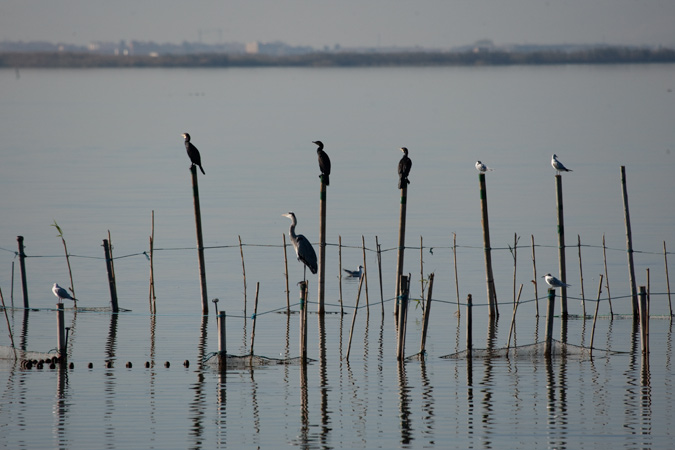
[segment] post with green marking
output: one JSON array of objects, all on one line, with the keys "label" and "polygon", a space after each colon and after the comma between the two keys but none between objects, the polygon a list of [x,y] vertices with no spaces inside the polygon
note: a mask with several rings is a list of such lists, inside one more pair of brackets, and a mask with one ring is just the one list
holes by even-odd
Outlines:
[{"label": "post with green marking", "polygon": [[479,173],[480,195],[482,216],[481,221],[483,233],[485,266],[486,276],[487,293],[489,308],[489,316],[492,318],[498,318],[499,315],[497,303],[497,299],[492,267],[488,213],[487,194],[485,173]]},{"label": "post with green marking", "polygon": [[202,312],[204,315],[208,314],[208,304],[206,283],[205,262],[201,218],[198,183],[197,178],[196,165],[193,164],[190,169],[192,177],[193,198],[195,215],[198,256],[198,266],[200,278],[200,285],[202,308]]},{"label": "post with green marking", "polygon": [[[566,284],[565,244],[564,231],[563,205],[562,182],[562,176],[556,173],[555,177],[556,189],[557,211],[558,246],[559,260],[559,272],[560,280]],[[561,289],[561,318],[566,320],[568,315],[567,308],[567,289],[564,285]]]},{"label": "post with green marking", "polygon": [[318,280],[318,313],[323,315],[324,311],[325,277],[325,266],[326,232],[326,187],[323,174],[320,177],[321,182],[320,193],[320,217],[319,246]]},{"label": "post with green marking", "polygon": [[401,290],[399,280],[401,280],[404,264],[405,233],[406,221],[407,191],[407,183],[403,183],[401,190],[400,209],[399,235],[398,240],[397,266],[396,273],[396,286],[395,297],[397,300],[395,304],[395,316],[398,317],[399,311],[399,304],[398,300],[401,294]]}]

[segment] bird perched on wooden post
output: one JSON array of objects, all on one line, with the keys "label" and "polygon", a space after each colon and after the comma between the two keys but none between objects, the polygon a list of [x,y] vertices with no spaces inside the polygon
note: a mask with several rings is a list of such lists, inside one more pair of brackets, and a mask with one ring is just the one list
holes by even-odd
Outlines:
[{"label": "bird perched on wooden post", "polygon": [[572,170],[568,169],[557,159],[557,155],[553,153],[552,157],[551,162],[552,167],[557,171],[557,174],[560,174],[561,171],[568,172],[572,172]]},{"label": "bird perched on wooden post", "polygon": [[56,283],[54,283],[52,290],[52,291],[56,297],[57,296],[59,300],[67,299],[71,300],[75,302],[78,300],[69,294],[67,290],[61,287]]},{"label": "bird perched on wooden post", "polygon": [[196,165],[200,168],[201,172],[205,175],[205,171],[202,167],[200,154],[198,150],[190,141],[190,136],[187,132],[182,134],[185,140],[185,147],[192,164],[191,167]]},{"label": "bird perched on wooden post", "polygon": [[488,167],[483,163],[480,161],[476,161],[475,166],[478,171],[482,173],[486,172],[487,171],[493,171],[494,169]]},{"label": "bird perched on wooden post", "polygon": [[331,163],[329,158],[327,154],[323,149],[324,145],[321,141],[314,141],[312,142],[318,146],[317,151],[319,167],[321,172],[320,176],[327,187],[329,184],[329,177],[331,170]]},{"label": "bird perched on wooden post", "polygon": [[411,182],[407,179],[410,172],[412,163],[410,158],[408,156],[408,149],[405,147],[401,147],[400,149],[404,154],[404,155],[399,162],[398,167],[399,181],[398,188],[402,189],[408,185]]},{"label": "bird perched on wooden post", "polygon": [[297,224],[297,220],[295,215],[292,211],[282,215],[289,218],[292,222],[289,229],[289,234],[291,241],[296,253],[297,259],[304,264],[304,279],[306,279],[306,268],[310,269],[311,273],[316,274],[318,269],[316,254],[311,244],[304,235],[300,234],[296,235],[295,231],[295,227]]},{"label": "bird perched on wooden post", "polygon": [[561,281],[549,273],[548,273],[543,276],[543,277],[548,285],[554,288],[561,287],[569,287],[572,286],[568,284]]}]

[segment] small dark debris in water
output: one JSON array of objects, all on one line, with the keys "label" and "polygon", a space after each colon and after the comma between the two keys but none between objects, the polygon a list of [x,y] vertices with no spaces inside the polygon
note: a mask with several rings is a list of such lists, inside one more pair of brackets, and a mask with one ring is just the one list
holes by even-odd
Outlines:
[{"label": "small dark debris in water", "polygon": [[145,368],[150,368],[150,362],[146,361],[145,364]]},{"label": "small dark debris in water", "polygon": [[51,361],[54,365],[55,364],[59,361],[59,358],[55,356],[51,358]]},{"label": "small dark debris in water", "polygon": [[105,367],[108,368],[112,368],[113,366],[113,365],[112,361],[108,361],[105,363]]},{"label": "small dark debris in water", "polygon": [[74,364],[72,361],[69,365],[69,369],[74,369]]},{"label": "small dark debris in water", "polygon": [[184,367],[188,368],[190,364],[189,361],[190,360],[185,360],[183,364]]},{"label": "small dark debris in water", "polygon": [[53,362],[51,362],[49,366],[49,368],[53,370],[54,369],[56,368],[56,364]]},{"label": "small dark debris in water", "polygon": [[89,362],[88,364],[88,368],[91,369],[93,368],[93,363]]},{"label": "small dark debris in water", "polygon": [[170,366],[170,362],[166,361],[168,362],[165,362],[164,366],[167,368],[171,367]]},{"label": "small dark debris in water", "polygon": [[132,364],[131,362],[127,362],[126,364],[126,368],[132,368]]},{"label": "small dark debris in water", "polygon": [[36,366],[37,369],[39,370],[43,369],[43,362],[40,361]]},{"label": "small dark debris in water", "polygon": [[28,360],[23,360],[21,364],[21,367],[26,369],[28,370],[32,369],[32,361]]}]

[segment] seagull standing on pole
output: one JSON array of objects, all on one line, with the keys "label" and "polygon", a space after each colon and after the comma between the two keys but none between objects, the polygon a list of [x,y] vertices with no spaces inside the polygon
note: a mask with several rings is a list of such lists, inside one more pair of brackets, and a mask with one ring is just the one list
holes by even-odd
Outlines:
[{"label": "seagull standing on pole", "polygon": [[549,273],[548,273],[543,276],[543,277],[548,285],[551,287],[555,288],[562,287],[568,287],[572,286],[568,284],[561,281]]},{"label": "seagull standing on pole", "polygon": [[331,170],[331,163],[329,158],[327,154],[323,149],[324,144],[320,141],[314,141],[312,142],[318,146],[317,151],[318,161],[322,179],[326,186],[330,185],[329,184],[329,177]]},{"label": "seagull standing on pole", "polygon": [[296,235],[295,228],[297,221],[295,214],[293,212],[289,212],[283,215],[284,217],[288,217],[292,222],[289,229],[289,235],[293,246],[295,250],[298,261],[301,261],[304,265],[304,269],[303,274],[305,280],[306,278],[306,268],[310,269],[311,273],[316,274],[318,269],[316,254],[311,244],[304,235],[300,234]]},{"label": "seagull standing on pole", "polygon": [[398,167],[399,181],[398,188],[402,189],[407,186],[410,182],[408,179],[412,164],[411,160],[408,156],[408,149],[405,147],[401,147],[400,149],[404,154],[404,155],[399,162]]},{"label": "seagull standing on pole", "polygon": [[191,167],[195,165],[199,166],[201,171],[205,176],[205,172],[202,167],[200,154],[198,150],[190,141],[190,136],[187,132],[182,134],[185,140],[185,147],[192,164]]},{"label": "seagull standing on pole", "polygon": [[475,166],[478,171],[482,173],[484,173],[487,171],[493,171],[494,169],[488,167],[483,163],[480,161],[476,161]]},{"label": "seagull standing on pole", "polygon": [[77,299],[72,297],[68,292],[67,290],[61,287],[56,283],[54,283],[52,290],[52,291],[56,297],[57,296],[59,300],[60,301],[64,299],[68,299],[74,301],[76,303]]},{"label": "seagull standing on pole", "polygon": [[552,157],[551,162],[552,167],[556,170],[558,175],[563,171],[566,172],[572,172],[572,170],[568,169],[557,159],[557,155],[553,153]]}]

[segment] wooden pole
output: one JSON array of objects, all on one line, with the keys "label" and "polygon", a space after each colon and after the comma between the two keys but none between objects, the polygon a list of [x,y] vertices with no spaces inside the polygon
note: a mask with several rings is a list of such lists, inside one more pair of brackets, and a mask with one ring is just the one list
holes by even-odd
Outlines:
[{"label": "wooden pole", "polygon": [[421,290],[420,297],[422,309],[424,310],[425,305],[424,298],[424,289],[425,291],[424,281],[425,281],[424,277],[423,264],[424,266],[423,259],[423,238],[420,234],[420,278]]},{"label": "wooden pole", "polygon": [[23,300],[24,304],[24,308],[29,308],[29,304],[27,288],[27,277],[25,265],[25,260],[26,256],[24,252],[24,236],[17,236],[18,248],[20,268],[22,284]]},{"label": "wooden pole", "polygon": [[457,255],[456,257],[456,233],[453,232],[453,262],[454,268],[455,284],[456,290],[457,312],[458,317],[460,313],[459,287],[458,284]]},{"label": "wooden pole", "polygon": [[325,279],[326,244],[326,218],[327,200],[326,196],[327,192],[327,188],[322,174],[320,177],[320,219],[319,242],[318,280],[318,313],[323,315],[324,311]]},{"label": "wooden pole", "polygon": [[626,180],[625,166],[621,166],[620,169],[624,210],[624,214],[626,234],[626,243],[628,263],[629,273],[629,279],[631,290],[633,312],[634,320],[637,319],[639,313],[638,308],[638,303],[635,276],[633,257],[632,235],[630,218],[628,202],[628,198]]},{"label": "wooden pole", "polygon": [[64,307],[63,303],[57,303],[56,308],[57,306],[57,351],[59,355],[59,358],[66,358],[66,335],[65,330],[64,311]]},{"label": "wooden pole", "polygon": [[591,331],[590,348],[590,355],[592,356],[594,337],[595,328],[599,309],[600,297],[601,296],[603,276],[604,275],[600,274],[596,304],[594,315],[593,323]]},{"label": "wooden pole", "polygon": [[670,317],[671,316],[672,318],[673,312],[672,308],[671,295],[668,268],[667,258],[666,243],[667,242],[663,241],[664,257],[665,271],[667,288],[667,292],[669,304]]},{"label": "wooden pole", "polygon": [[285,232],[282,236],[283,240],[284,258],[284,271],[286,286],[287,313],[291,312],[290,311],[290,299],[289,278],[288,274],[287,253],[287,248],[285,236]]},{"label": "wooden pole", "polygon": [[307,360],[306,340],[307,336],[306,327],[306,313],[307,307],[306,303],[307,285],[307,281],[303,281],[299,283],[300,291],[300,315],[300,324],[299,328],[300,334],[300,356],[302,364],[306,364]]},{"label": "wooden pole", "polygon": [[[565,248],[564,221],[563,206],[562,177],[559,173],[555,175],[556,192],[557,214],[558,244],[559,274],[560,280],[564,283],[566,283],[566,271]],[[561,289],[561,318],[566,320],[568,315],[567,306],[567,289],[564,285]]]},{"label": "wooden pole", "polygon": [[241,237],[242,236],[238,235],[239,245],[241,257],[242,265],[243,282],[244,292],[244,312],[246,312],[247,298],[247,285],[246,280],[245,263],[243,251],[243,246],[242,242]]},{"label": "wooden pole", "polygon": [[510,327],[509,334],[507,342],[507,349],[510,348],[511,337],[512,335],[515,323],[516,314],[523,286],[521,283],[518,293],[517,297],[514,303],[511,322]]},{"label": "wooden pole", "polygon": [[[14,305],[13,299],[14,289],[14,282],[15,266],[15,262],[13,259],[11,266],[11,281],[10,296],[10,300],[11,306],[13,309]],[[665,245],[665,240],[664,242],[664,247]]]},{"label": "wooden pole", "polygon": [[420,353],[425,353],[426,338],[428,327],[430,312],[430,308],[431,304],[433,287],[434,273],[429,274],[429,283],[427,297],[426,302],[426,306],[424,309],[423,318],[422,339],[421,337]]},{"label": "wooden pole", "polygon": [[118,306],[118,302],[116,290],[116,284],[115,277],[113,271],[112,260],[109,242],[106,238],[103,242],[104,251],[106,266],[108,276],[109,288],[113,313],[117,313],[119,310]]},{"label": "wooden pole", "polygon": [[611,295],[609,283],[606,253],[605,236],[603,232],[603,256],[605,273],[604,275],[606,284],[606,288],[608,293],[608,303],[610,310],[610,317],[613,318],[613,310],[611,300]]},{"label": "wooden pole", "polygon": [[259,282],[257,282],[256,285],[256,292],[254,304],[254,309],[252,329],[250,355],[254,355],[254,350],[255,330],[257,318],[258,297],[259,291]]},{"label": "wooden pole", "polygon": [[226,311],[220,311],[217,316],[218,330],[218,352],[222,362],[226,357]]},{"label": "wooden pole", "polygon": [[516,288],[517,282],[516,284],[517,264],[517,245],[519,240],[519,236],[515,232],[514,234],[514,244],[512,254],[514,260],[513,275],[513,303],[515,306],[516,300]]},{"label": "wooden pole", "polygon": [[467,357],[471,359],[472,349],[472,295],[468,293],[467,300],[467,310],[466,333],[466,337]]},{"label": "wooden pole", "polygon": [[[400,287],[400,281],[403,275],[405,240],[406,217],[407,199],[407,183],[403,183],[400,190],[401,194],[400,201],[400,214],[398,238],[397,266],[396,273],[396,280],[397,280],[395,292],[395,298],[398,300],[401,294]],[[395,308],[395,314],[398,318],[399,310],[399,303],[397,300]]]},{"label": "wooden pole", "polygon": [[580,282],[582,302],[582,312],[584,319],[586,318],[585,297],[584,291],[583,274],[582,264],[581,247],[580,235],[578,235],[578,248],[579,264]]},{"label": "wooden pole", "polygon": [[545,354],[546,358],[551,356],[552,349],[553,323],[554,308],[555,296],[555,289],[551,288],[548,291],[547,312],[546,333]]},{"label": "wooden pole", "polygon": [[379,243],[378,236],[376,236],[377,258],[378,263],[379,279],[380,290],[381,302],[382,314],[384,317],[383,289],[382,273],[381,256],[381,248]]},{"label": "wooden pole", "polygon": [[12,348],[14,352],[15,358],[16,360],[17,358],[16,348],[15,346],[12,332],[9,319],[8,318],[7,309],[5,305],[4,299],[1,288],[0,289],[0,300],[2,304],[2,308],[6,319],[7,326]]},{"label": "wooden pole", "polygon": [[480,194],[482,218],[481,221],[483,233],[485,263],[487,294],[489,309],[489,317],[494,318],[499,316],[497,303],[497,299],[492,268],[491,252],[489,228],[488,210],[486,180],[484,173],[479,173]]},{"label": "wooden pole", "polygon": [[535,236],[531,235],[532,260],[533,268],[533,278],[532,282],[534,286],[534,291],[536,311],[536,317],[539,317],[538,291],[537,278],[536,262],[535,249],[535,244],[534,237]]},{"label": "wooden pole", "polygon": [[150,263],[150,281],[149,292],[150,312],[155,315],[156,311],[156,298],[154,284],[154,210],[152,210],[151,219],[151,234],[149,239],[150,255],[149,253]]},{"label": "wooden pole", "polygon": [[409,288],[410,282],[408,277],[402,275],[400,279],[400,302],[398,316],[398,325],[397,348],[397,360],[401,362],[404,358],[405,350],[405,342],[407,310]]},{"label": "wooden pole", "polygon": [[360,295],[365,273],[362,273],[360,278],[359,283],[357,294],[356,302],[353,315],[352,320],[350,331],[347,351],[346,355],[346,359],[348,362],[349,358],[352,340],[356,317],[358,310]]},{"label": "wooden pole", "polygon": [[362,243],[363,265],[363,273],[364,277],[366,304],[367,310],[369,313],[369,302],[368,287],[367,268],[366,255],[365,240],[364,236],[362,234]]},{"label": "wooden pole", "polygon": [[208,312],[208,300],[206,278],[205,260],[203,240],[199,194],[197,174],[195,164],[190,167],[192,179],[193,199],[195,216],[196,234],[198,254],[198,265],[200,280],[200,286],[202,309],[202,313],[207,316]]},{"label": "wooden pole", "polygon": [[639,305],[640,309],[639,314],[640,314],[641,336],[641,350],[644,357],[650,353],[649,348],[649,326],[648,299],[647,292],[645,286],[639,286]]},{"label": "wooden pole", "polygon": [[340,310],[341,314],[344,314],[343,306],[342,285],[342,277],[343,279],[342,272],[343,272],[342,265],[342,252],[341,235],[339,235],[339,241],[338,246],[339,254],[338,252],[339,260],[339,265],[338,269],[339,271],[338,275],[339,283],[339,296]]}]

